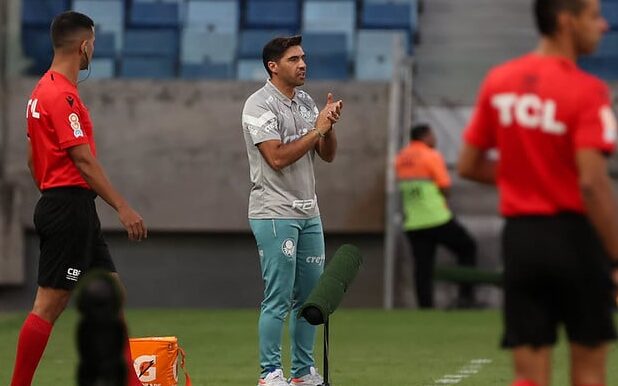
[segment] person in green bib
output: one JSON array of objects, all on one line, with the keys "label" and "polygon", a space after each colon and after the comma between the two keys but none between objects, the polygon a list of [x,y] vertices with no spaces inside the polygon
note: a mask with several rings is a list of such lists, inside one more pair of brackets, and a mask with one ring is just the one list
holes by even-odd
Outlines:
[{"label": "person in green bib", "polygon": [[[435,148],[436,140],[429,124],[418,124],[411,128],[411,142],[398,153],[396,160],[396,171],[402,199],[404,222],[403,226],[413,251],[414,275],[418,305],[421,309],[434,307],[433,292],[433,274],[437,247],[442,244],[456,256],[458,264],[472,267],[476,262],[477,244],[465,228],[455,219],[446,202],[451,182],[443,157]],[[473,285],[460,285],[456,306],[466,308],[475,305]]]}]

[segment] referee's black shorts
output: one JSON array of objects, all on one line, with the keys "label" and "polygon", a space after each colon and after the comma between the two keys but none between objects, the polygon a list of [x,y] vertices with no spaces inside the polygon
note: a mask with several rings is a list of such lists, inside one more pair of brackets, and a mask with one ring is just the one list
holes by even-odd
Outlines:
[{"label": "referee's black shorts", "polygon": [[97,268],[112,272],[116,271],[106,243],[103,238],[95,204],[96,195],[93,191],[78,187],[61,187],[43,191],[42,196],[36,206],[34,214],[34,222],[36,231],[40,239],[40,254],[38,276],[38,285],[42,287],[71,290],[75,287],[80,277],[88,270],[92,268]]},{"label": "referee's black shorts", "polygon": [[504,321],[505,327],[502,345],[510,348],[524,345],[539,346],[553,345],[557,339],[557,327],[564,324],[569,341],[592,347],[617,338],[613,320],[614,298],[608,257],[596,233],[585,216],[572,213],[564,213],[553,216],[528,216],[507,218],[502,241],[505,270],[504,295]]}]

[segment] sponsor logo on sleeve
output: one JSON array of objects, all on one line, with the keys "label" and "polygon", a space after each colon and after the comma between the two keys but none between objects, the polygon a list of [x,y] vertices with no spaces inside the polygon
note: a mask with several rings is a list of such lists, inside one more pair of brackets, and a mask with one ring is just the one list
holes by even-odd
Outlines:
[{"label": "sponsor logo on sleeve", "polygon": [[83,132],[81,128],[81,124],[79,120],[79,116],[75,113],[71,113],[68,118],[71,127],[73,131],[73,134],[75,138],[83,137],[84,136]]}]

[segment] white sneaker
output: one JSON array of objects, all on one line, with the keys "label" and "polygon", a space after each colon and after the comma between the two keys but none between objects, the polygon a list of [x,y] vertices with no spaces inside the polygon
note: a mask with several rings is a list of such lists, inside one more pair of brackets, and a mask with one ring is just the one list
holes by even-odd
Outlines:
[{"label": "white sneaker", "polygon": [[319,386],[324,384],[324,380],[322,376],[318,373],[315,367],[310,367],[310,373],[300,378],[293,378],[290,383],[291,386]]},{"label": "white sneaker", "polygon": [[289,386],[289,384],[285,378],[282,370],[280,368],[269,373],[265,378],[261,378],[258,383],[258,386]]}]

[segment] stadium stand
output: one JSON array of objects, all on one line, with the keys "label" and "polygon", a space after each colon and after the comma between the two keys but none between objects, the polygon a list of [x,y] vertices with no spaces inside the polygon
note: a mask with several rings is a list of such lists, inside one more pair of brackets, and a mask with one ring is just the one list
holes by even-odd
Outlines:
[{"label": "stadium stand", "polygon": [[[85,13],[95,20],[97,32],[96,50],[91,75],[99,78],[124,77],[136,78],[239,79],[263,80],[267,76],[260,59],[262,45],[274,36],[301,33],[305,36],[304,44],[311,77],[315,79],[355,79],[378,80],[390,79],[392,71],[391,51],[392,42],[387,40],[398,34],[407,35],[407,41],[412,42],[418,25],[418,0],[75,0],[24,0],[22,15],[22,37],[25,54],[31,61],[29,75],[40,75],[48,67],[51,56],[48,29],[53,16],[62,11],[70,9]],[[383,47],[366,47],[362,44],[379,44]]]}]

